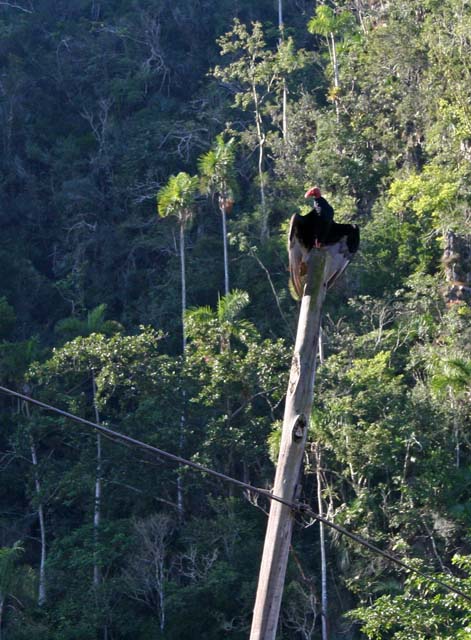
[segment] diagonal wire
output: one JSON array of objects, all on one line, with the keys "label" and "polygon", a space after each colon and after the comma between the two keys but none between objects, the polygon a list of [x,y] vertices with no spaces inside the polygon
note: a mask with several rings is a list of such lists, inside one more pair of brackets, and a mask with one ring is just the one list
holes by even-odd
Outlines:
[{"label": "diagonal wire", "polygon": [[0,385],[0,392],[19,399],[96,430],[112,441],[133,446],[140,449],[170,460],[176,463],[215,477],[249,491],[266,497],[270,500],[278,502],[294,511],[308,515],[380,556],[401,567],[407,571],[418,575],[471,602],[471,596],[454,586],[435,577],[428,575],[422,571],[406,563],[399,558],[388,552],[381,549],[374,544],[326,518],[312,510],[309,505],[298,502],[292,502],[278,496],[265,489],[259,488],[244,482],[200,464],[176,455],[91,421]]}]

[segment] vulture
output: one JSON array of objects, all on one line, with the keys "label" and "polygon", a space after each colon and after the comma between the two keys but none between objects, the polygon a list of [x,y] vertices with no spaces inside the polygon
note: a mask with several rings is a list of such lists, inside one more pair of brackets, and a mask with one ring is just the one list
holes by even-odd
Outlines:
[{"label": "vulture", "polygon": [[347,224],[339,224],[326,217],[316,208],[305,215],[294,214],[290,222],[288,242],[289,266],[292,287],[298,300],[302,297],[304,283],[302,279],[307,271],[306,258],[313,247],[326,249],[332,255],[331,268],[327,283],[329,289],[343,272],[353,257],[359,246],[359,229],[357,225]]}]

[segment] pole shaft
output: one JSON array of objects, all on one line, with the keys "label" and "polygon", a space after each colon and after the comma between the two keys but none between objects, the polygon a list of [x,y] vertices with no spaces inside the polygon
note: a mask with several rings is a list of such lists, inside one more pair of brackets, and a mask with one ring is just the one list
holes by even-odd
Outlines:
[{"label": "pole shaft", "polygon": [[[307,435],[312,403],[322,306],[325,298],[326,284],[330,261],[330,254],[326,251],[311,250],[308,258],[307,279],[301,305],[295,346],[287,392],[281,442],[273,493],[289,501],[295,501]],[[284,504],[272,502],[270,510],[264,547],[262,558],[250,640],[275,640],[292,532],[293,518],[292,510]]]}]

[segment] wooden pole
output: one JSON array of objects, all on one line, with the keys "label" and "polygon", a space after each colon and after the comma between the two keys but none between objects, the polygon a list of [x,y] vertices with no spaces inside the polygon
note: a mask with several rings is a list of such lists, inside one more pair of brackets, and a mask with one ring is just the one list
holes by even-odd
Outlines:
[{"label": "wooden pole", "polygon": [[[322,308],[333,261],[331,252],[327,249],[312,249],[307,260],[307,275],[300,311],[297,334],[286,398],[282,436],[273,492],[288,501],[296,501],[312,405],[320,325]],[[271,501],[270,509],[254,610],[250,640],[275,640],[292,532],[293,514],[290,508],[276,501]]]}]

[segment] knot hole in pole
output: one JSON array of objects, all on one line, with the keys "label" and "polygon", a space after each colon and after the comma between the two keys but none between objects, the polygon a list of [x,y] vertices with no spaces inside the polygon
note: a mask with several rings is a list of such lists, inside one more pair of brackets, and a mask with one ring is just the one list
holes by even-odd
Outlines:
[{"label": "knot hole in pole", "polygon": [[294,442],[298,442],[302,441],[304,436],[307,425],[307,420],[305,414],[301,414],[296,417],[293,425],[292,432],[292,438]]}]

